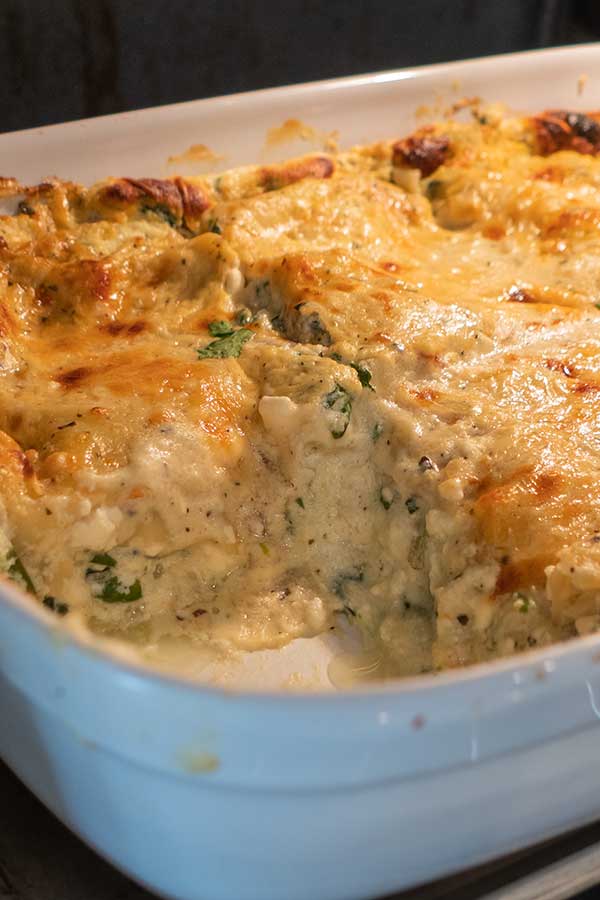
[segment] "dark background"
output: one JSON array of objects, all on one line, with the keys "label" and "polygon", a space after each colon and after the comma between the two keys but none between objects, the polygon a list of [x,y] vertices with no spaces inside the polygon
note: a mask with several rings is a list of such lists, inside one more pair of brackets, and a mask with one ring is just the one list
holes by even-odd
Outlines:
[{"label": "dark background", "polygon": [[339,0],[127,0],[0,0],[0,132],[142,107],[300,81],[600,38],[600,0]]}]

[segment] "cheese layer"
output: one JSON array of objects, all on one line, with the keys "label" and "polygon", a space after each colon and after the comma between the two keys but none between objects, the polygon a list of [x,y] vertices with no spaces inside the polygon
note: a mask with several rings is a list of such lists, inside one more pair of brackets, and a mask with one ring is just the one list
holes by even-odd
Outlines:
[{"label": "cheese layer", "polygon": [[54,612],[142,646],[177,637],[218,648],[269,649],[338,627],[343,616],[378,651],[383,675],[403,675],[462,665],[594,631],[600,624],[600,131],[595,117],[558,110],[515,120],[492,108],[421,129],[405,139],[195,179],[112,179],[88,189],[56,180],[25,189],[8,178],[0,180],[1,193],[20,197],[17,214],[0,218],[0,557],[2,571]]}]

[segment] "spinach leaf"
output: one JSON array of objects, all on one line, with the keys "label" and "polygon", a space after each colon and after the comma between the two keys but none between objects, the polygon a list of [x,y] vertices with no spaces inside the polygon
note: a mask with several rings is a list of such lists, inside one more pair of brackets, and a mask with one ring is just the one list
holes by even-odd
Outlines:
[{"label": "spinach leaf", "polygon": [[330,354],[329,358],[344,365],[348,365],[350,367],[356,372],[362,387],[373,391],[375,390],[371,383],[372,377],[371,371],[365,366],[358,362],[352,362],[346,363],[338,352],[334,352]]},{"label": "spinach leaf", "polygon": [[197,350],[198,359],[239,357],[244,344],[253,337],[253,332],[247,329],[241,328],[241,329],[214,340],[205,347]]},{"label": "spinach leaf", "polygon": [[362,387],[373,391],[375,390],[371,384],[372,374],[369,369],[359,363],[349,363],[350,367],[356,371]]},{"label": "spinach leaf", "polygon": [[143,594],[140,580],[136,579],[131,585],[124,585],[112,570],[116,565],[116,560],[108,554],[102,553],[93,556],[85,573],[86,579],[91,582],[93,595],[104,602],[111,603],[127,603],[139,600]]},{"label": "spinach leaf", "polygon": [[346,433],[350,420],[352,408],[352,399],[348,392],[336,382],[333,389],[323,398],[323,406],[339,415],[338,424],[330,429],[333,439],[339,439]]},{"label": "spinach leaf", "polygon": [[123,585],[115,575],[111,575],[105,582],[102,587],[101,593],[98,595],[101,600],[108,603],[126,603],[139,600],[142,596],[142,590],[140,581],[137,578],[131,585],[127,586]]},{"label": "spinach leaf", "polygon": [[14,550],[10,550],[7,559],[8,566],[7,573],[12,580],[13,580],[27,591],[35,596],[36,592],[33,582],[21,560],[16,554]]},{"label": "spinach leaf", "polygon": [[234,330],[230,324],[223,320],[210,322],[207,329],[212,337],[225,337],[234,333]]},{"label": "spinach leaf", "polygon": [[106,553],[99,553],[94,555],[91,559],[91,563],[97,565],[105,567],[112,567],[116,566],[116,561],[110,554]]}]

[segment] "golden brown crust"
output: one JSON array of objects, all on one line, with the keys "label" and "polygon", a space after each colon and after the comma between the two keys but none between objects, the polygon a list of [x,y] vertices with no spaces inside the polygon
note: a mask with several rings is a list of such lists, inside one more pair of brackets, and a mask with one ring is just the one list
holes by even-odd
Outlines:
[{"label": "golden brown crust", "polygon": [[450,139],[444,135],[433,135],[422,131],[405,139],[396,142],[393,146],[393,164],[397,166],[405,166],[418,169],[423,177],[428,177],[447,160],[451,152],[451,146]]},{"label": "golden brown crust", "polygon": [[561,110],[548,110],[532,119],[536,135],[537,149],[540,154],[546,156],[562,150],[571,150],[583,154],[595,155],[600,152],[600,122],[597,114],[586,114]]},{"label": "golden brown crust", "polygon": [[331,177],[335,170],[335,164],[332,158],[327,156],[316,156],[314,157],[306,157],[300,160],[276,166],[267,167],[263,169],[261,179],[263,187],[268,190],[276,190],[306,178],[326,179]]},{"label": "golden brown crust", "polygon": [[135,211],[152,212],[164,217],[170,224],[180,226],[184,225],[191,231],[197,230],[203,213],[210,207],[211,201],[205,192],[197,185],[176,175],[173,179],[144,178],[140,179],[126,178],[117,179],[102,187],[96,196],[101,205],[129,212]]}]

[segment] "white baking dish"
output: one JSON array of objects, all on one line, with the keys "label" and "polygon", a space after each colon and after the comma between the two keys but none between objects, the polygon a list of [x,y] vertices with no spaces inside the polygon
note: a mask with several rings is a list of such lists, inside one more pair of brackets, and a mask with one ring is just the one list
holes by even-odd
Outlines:
[{"label": "white baking dish", "polygon": [[[600,815],[600,637],[592,637],[517,658],[448,674],[336,693],[234,692],[155,674],[63,631],[51,615],[10,588],[0,595],[0,755],[64,822],[114,864],[164,896],[190,900],[364,900],[468,866],[582,824]],[[168,156],[200,141],[226,156],[225,166],[261,159],[265,130],[295,116],[322,130],[339,129],[343,145],[398,134],[413,126],[416,108],[470,95],[505,101],[519,109],[600,107],[600,44],[360,77],[209,100],[20,133],[0,137],[0,173],[32,182],[50,174],[87,181],[109,175],[164,175]],[[248,668],[248,683],[270,685],[299,660],[307,645],[299,643],[288,653],[263,658],[263,670]],[[326,645],[310,661],[321,678]]]}]

